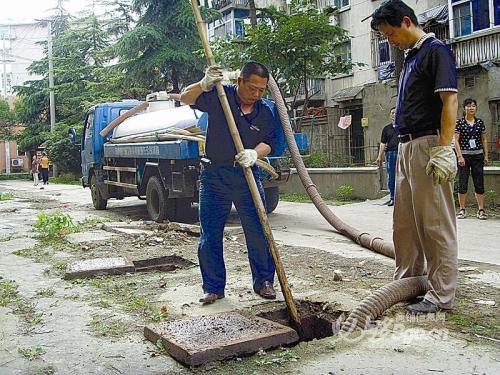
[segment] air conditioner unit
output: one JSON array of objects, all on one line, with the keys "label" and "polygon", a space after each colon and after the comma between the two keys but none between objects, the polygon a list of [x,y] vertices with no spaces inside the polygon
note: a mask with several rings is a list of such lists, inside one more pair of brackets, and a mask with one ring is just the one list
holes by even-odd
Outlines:
[{"label": "air conditioner unit", "polygon": [[23,165],[23,159],[17,158],[19,159],[11,159],[11,163],[13,167],[22,167]]}]

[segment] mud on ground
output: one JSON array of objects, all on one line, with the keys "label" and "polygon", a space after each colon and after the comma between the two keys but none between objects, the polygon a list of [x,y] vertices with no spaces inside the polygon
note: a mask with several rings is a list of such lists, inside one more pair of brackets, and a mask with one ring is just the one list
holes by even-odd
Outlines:
[{"label": "mud on ground", "polygon": [[[133,273],[67,281],[62,279],[67,265],[78,260],[107,257],[127,256],[135,260],[176,254],[197,264],[197,237],[173,225],[160,225],[149,223],[140,226],[149,233],[131,236],[113,233],[103,229],[107,222],[121,216],[108,212],[96,212],[87,207],[65,207],[51,199],[32,199],[26,194],[14,200],[0,203],[0,219],[9,219],[13,227],[0,233],[0,248],[2,256],[0,267],[0,319],[5,325],[0,337],[7,349],[0,351],[0,365],[12,370],[21,369],[27,373],[87,373],[85,365],[91,363],[96,373],[177,373],[213,371],[219,373],[274,373],[293,372],[298,362],[312,356],[333,352],[337,344],[330,339],[301,344],[293,348],[280,349],[267,356],[261,355],[206,366],[200,369],[188,370],[163,354],[163,348],[143,340],[143,326],[150,323],[230,310],[239,310],[256,314],[284,308],[283,298],[271,302],[260,299],[251,289],[251,281],[244,238],[238,228],[229,228],[225,236],[225,256],[228,279],[226,299],[206,308],[200,306],[201,280],[197,267],[166,272]],[[325,303],[330,310],[349,311],[373,291],[391,280],[393,269],[385,262],[345,258],[313,248],[278,246],[281,257],[295,298]],[[401,320],[405,325],[430,329],[438,327],[449,331],[450,335],[483,345],[497,345],[500,339],[498,305],[500,298],[500,267],[470,262],[459,262],[461,268],[456,308],[440,320]],[[37,238],[32,226],[37,212],[55,209],[68,213],[77,223],[92,218],[76,237],[63,236],[47,242]],[[388,310],[382,321],[404,316],[404,304],[399,304]]]}]

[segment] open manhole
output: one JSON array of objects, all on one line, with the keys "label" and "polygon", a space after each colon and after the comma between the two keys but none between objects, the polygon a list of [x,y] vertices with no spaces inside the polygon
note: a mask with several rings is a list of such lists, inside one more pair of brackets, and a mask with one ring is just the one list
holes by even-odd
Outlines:
[{"label": "open manhole", "polygon": [[196,264],[175,254],[170,256],[166,256],[141,260],[130,260],[127,256],[111,258],[98,258],[74,262],[67,267],[65,274],[65,279],[83,278],[87,277],[111,275],[116,275],[133,272],[158,271],[170,272],[178,269],[189,268]]},{"label": "open manhole", "polygon": [[[340,329],[340,317],[347,312],[336,310],[328,303],[299,300],[295,300],[301,323],[302,329],[300,341],[309,341],[315,339],[319,339],[331,336],[337,333]],[[258,313],[257,316],[273,321],[286,326],[291,326],[291,320],[287,308],[278,308],[274,310]]]},{"label": "open manhole", "polygon": [[208,362],[216,361],[255,353],[262,349],[264,350],[284,345],[289,345],[298,341],[299,337],[295,330],[288,327],[266,319],[245,315],[235,312],[228,312],[215,315],[203,316],[152,325],[144,327],[144,336],[155,344],[160,339],[167,353],[180,362],[189,366],[198,366]]},{"label": "open manhole", "polygon": [[173,271],[177,269],[184,268],[189,268],[195,266],[196,264],[188,260],[183,258],[176,255],[166,256],[156,258],[152,258],[141,260],[134,260],[133,263],[135,267],[136,272],[141,272],[157,270],[162,271]]}]

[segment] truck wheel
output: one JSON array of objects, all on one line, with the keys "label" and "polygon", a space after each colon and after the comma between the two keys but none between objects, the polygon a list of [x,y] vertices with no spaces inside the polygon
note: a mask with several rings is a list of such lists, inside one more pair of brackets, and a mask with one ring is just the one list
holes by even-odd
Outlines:
[{"label": "truck wheel", "polygon": [[159,176],[152,176],[148,181],[146,189],[146,193],[147,209],[150,219],[159,223],[164,221],[167,217],[167,193],[163,186]]},{"label": "truck wheel", "polygon": [[97,210],[105,210],[107,206],[107,199],[104,199],[100,190],[97,186],[97,179],[94,173],[91,177],[90,185],[91,195],[92,200],[94,208]]},{"label": "truck wheel", "polygon": [[265,189],[266,211],[268,213],[272,213],[276,208],[278,204],[279,200],[279,187],[275,186],[277,187],[269,187]]}]

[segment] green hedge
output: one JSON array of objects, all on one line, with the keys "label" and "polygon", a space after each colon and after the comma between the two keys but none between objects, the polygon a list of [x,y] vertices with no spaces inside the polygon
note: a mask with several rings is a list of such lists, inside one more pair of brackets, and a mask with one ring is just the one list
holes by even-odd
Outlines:
[{"label": "green hedge", "polygon": [[8,174],[0,173],[0,180],[31,180],[31,173],[27,172],[22,172],[24,173],[14,173]]}]

